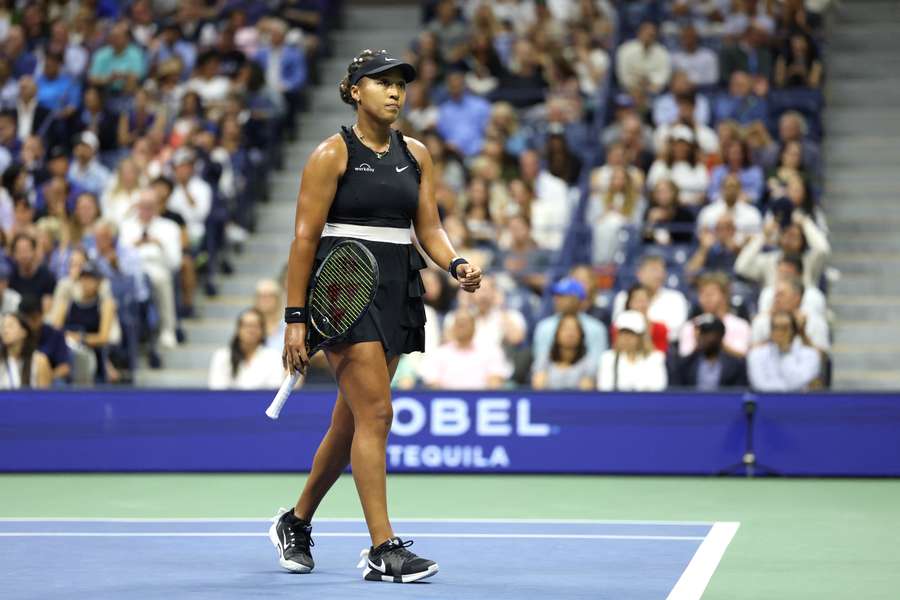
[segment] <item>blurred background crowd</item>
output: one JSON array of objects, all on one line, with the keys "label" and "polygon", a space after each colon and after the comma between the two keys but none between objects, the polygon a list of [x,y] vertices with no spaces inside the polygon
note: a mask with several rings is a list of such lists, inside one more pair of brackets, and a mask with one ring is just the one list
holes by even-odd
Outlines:
[{"label": "blurred background crowd", "polygon": [[[424,269],[427,352],[403,357],[393,385],[440,387],[656,390],[667,388],[801,390],[829,385],[830,314],[827,301],[828,221],[820,206],[824,174],[820,148],[824,49],[822,14],[829,0],[443,0],[422,3],[422,23],[405,56],[419,70],[398,128],[428,145],[436,167],[436,196],[445,228],[459,252],[488,273],[481,291],[462,295],[442,268]],[[143,355],[150,367],[161,367],[157,349],[181,343],[180,320],[192,318],[195,294],[217,294],[217,278],[230,270],[230,258],[254,230],[254,205],[266,201],[270,173],[281,165],[284,144],[299,133],[297,115],[304,112],[338,7],[324,0],[251,2],[209,0],[109,2],[99,1],[0,2],[0,242],[0,298],[4,310],[0,386],[129,381]],[[283,274],[258,282],[251,308],[241,313],[230,341],[226,331],[209,367],[209,387],[278,387],[281,373]],[[320,362],[310,381],[329,379]]]}]

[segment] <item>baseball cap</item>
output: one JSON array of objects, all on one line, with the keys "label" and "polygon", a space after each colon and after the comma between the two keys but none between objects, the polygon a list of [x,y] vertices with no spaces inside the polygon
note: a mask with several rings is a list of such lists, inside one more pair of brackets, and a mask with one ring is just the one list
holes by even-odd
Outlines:
[{"label": "baseball cap", "polygon": [[84,131],[78,135],[76,139],[76,144],[83,144],[87,145],[92,148],[92,150],[96,152],[99,148],[99,141],[97,137],[93,132],[89,131]]},{"label": "baseball cap", "polygon": [[725,333],[725,328],[723,323],[716,315],[709,313],[704,313],[696,318],[694,322],[700,332],[716,332],[722,335]]},{"label": "baseball cap", "polygon": [[568,277],[560,280],[554,284],[551,290],[554,295],[562,295],[575,296],[582,300],[586,299],[586,291],[583,285],[578,280]]},{"label": "baseball cap", "polygon": [[690,128],[682,124],[678,124],[671,128],[669,136],[674,141],[685,141],[690,143],[694,143],[694,135]]},{"label": "baseball cap", "polygon": [[174,166],[178,166],[182,164],[193,163],[195,157],[193,152],[191,149],[184,147],[177,149],[172,158],[172,163]]},{"label": "baseball cap", "polygon": [[415,80],[417,75],[416,70],[412,65],[400,59],[395,58],[389,54],[380,54],[365,62],[350,76],[349,80],[351,85],[356,85],[362,77],[374,75],[395,68],[400,68],[402,75],[407,83]]},{"label": "baseball cap", "polygon": [[632,310],[628,310],[620,313],[615,319],[614,325],[618,331],[630,331],[639,335],[643,334],[646,330],[646,319],[642,313]]},{"label": "baseball cap", "polygon": [[48,155],[47,160],[53,160],[59,158],[68,158],[68,153],[65,147],[59,145],[55,145],[50,148]]}]

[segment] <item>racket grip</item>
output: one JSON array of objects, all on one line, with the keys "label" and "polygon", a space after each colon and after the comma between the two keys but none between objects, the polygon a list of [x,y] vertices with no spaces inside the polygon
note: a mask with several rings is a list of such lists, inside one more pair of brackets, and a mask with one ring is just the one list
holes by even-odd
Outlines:
[{"label": "racket grip", "polygon": [[295,372],[286,376],[278,391],[266,411],[266,415],[271,419],[275,420],[279,418],[279,415],[291,392],[294,388],[298,381],[304,378],[304,374],[300,372]]}]

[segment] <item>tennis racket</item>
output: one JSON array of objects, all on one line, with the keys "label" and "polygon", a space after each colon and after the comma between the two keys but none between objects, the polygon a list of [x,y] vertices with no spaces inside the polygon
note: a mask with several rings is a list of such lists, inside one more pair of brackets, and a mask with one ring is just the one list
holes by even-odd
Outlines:
[{"label": "tennis racket", "polygon": [[[345,240],[336,244],[325,257],[311,279],[307,304],[308,323],[306,344],[309,358],[328,345],[338,343],[362,319],[369,309],[377,291],[379,276],[378,265],[372,253],[361,243],[355,240]],[[287,375],[266,411],[266,415],[273,420],[278,418],[281,410],[294,387],[305,377],[305,373],[297,372]]]}]

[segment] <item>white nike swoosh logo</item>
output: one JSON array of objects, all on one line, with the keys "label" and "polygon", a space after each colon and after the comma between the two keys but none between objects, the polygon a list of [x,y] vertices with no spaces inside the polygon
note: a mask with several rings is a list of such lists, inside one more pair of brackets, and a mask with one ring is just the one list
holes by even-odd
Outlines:
[{"label": "white nike swoosh logo", "polygon": [[387,572],[386,571],[384,563],[382,558],[382,560],[380,560],[380,566],[375,564],[375,563],[368,559],[368,563],[372,568],[377,570],[383,573]]},{"label": "white nike swoosh logo", "polygon": [[299,311],[296,311],[291,314],[293,315],[302,316],[303,313]]},{"label": "white nike swoosh logo", "polygon": [[407,165],[402,168],[398,167],[395,167],[397,173],[399,173],[403,171],[409,167],[409,165]]}]

